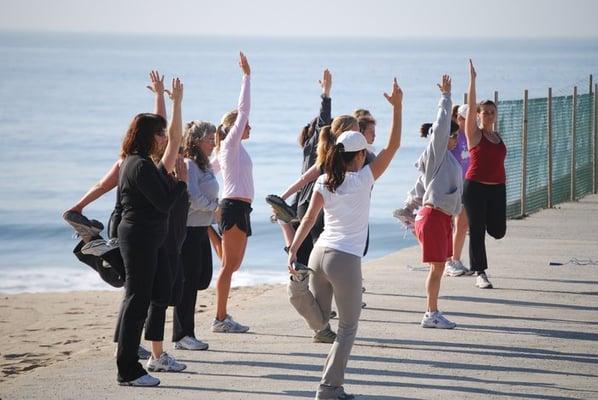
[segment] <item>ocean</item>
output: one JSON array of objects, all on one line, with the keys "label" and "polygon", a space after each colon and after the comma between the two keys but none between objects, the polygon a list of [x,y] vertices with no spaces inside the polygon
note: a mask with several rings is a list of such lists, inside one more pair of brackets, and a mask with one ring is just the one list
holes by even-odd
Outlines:
[{"label": "ocean", "polygon": [[[239,49],[247,54],[252,70],[251,138],[245,145],[253,160],[256,193],[252,216],[253,231],[242,268],[234,278],[233,286],[283,282],[287,276],[280,228],[269,222],[270,211],[264,200],[266,194],[282,192],[301,172],[301,152],[296,141],[300,128],[318,113],[320,91],[317,83],[325,67],[333,73],[333,115],[348,114],[357,108],[368,108],[378,121],[376,146],[379,150],[387,140],[391,108],[381,93],[389,91],[395,75],[404,91],[402,146],[387,172],[374,186],[370,215],[370,250],[365,261],[417,244],[390,215],[401,203],[417,175],[413,164],[426,144],[418,135],[419,124],[433,120],[439,96],[436,84],[443,72],[453,76],[453,101],[461,103],[466,87],[468,58],[474,59],[478,73],[478,98],[492,98],[496,89],[500,99],[519,99],[527,88],[531,97],[543,97],[552,86],[554,95],[570,94],[575,84],[582,93],[588,90],[588,77],[592,72],[598,80],[598,42],[590,40],[356,39],[279,39],[267,38],[163,36],[0,32],[0,159],[3,164],[0,185],[0,293],[111,289],[71,254],[76,242],[68,225],[60,218],[63,211],[75,203],[109,168],[116,159],[122,137],[134,114],[153,111],[153,95],[145,88],[151,68],[184,81],[183,119],[205,119],[217,124],[222,114],[236,107],[241,75],[237,62]],[[86,208],[85,215],[106,222],[114,204],[113,191]]]}]

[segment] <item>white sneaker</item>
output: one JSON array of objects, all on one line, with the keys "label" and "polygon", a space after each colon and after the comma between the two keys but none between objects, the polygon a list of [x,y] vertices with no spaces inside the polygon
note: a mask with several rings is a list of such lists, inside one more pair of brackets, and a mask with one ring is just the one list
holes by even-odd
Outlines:
[{"label": "white sneaker", "polygon": [[85,244],[81,249],[81,253],[87,255],[91,255],[99,257],[112,250],[118,247],[110,245],[105,239],[95,239]]},{"label": "white sneaker", "polygon": [[421,326],[425,328],[451,329],[456,328],[456,323],[453,322],[444,317],[444,315],[439,311],[432,312],[426,312],[421,322]]},{"label": "white sneaker", "polygon": [[167,352],[163,352],[158,359],[155,359],[152,354],[148,360],[147,365],[147,370],[154,372],[161,372],[159,371],[168,372],[178,372],[182,371],[186,369],[186,365],[178,362],[171,356],[166,353]]},{"label": "white sneaker", "polygon": [[208,343],[202,342],[202,341],[190,336],[185,336],[180,340],[174,343],[174,348],[181,350],[207,350],[209,346]]},{"label": "white sneaker", "polygon": [[478,274],[477,272],[476,284],[475,284],[478,288],[483,289],[490,289],[494,287],[488,279],[487,276],[484,272],[479,272]]},{"label": "white sneaker", "polygon": [[123,382],[119,382],[119,385],[123,386],[127,386],[148,387],[157,386],[160,384],[160,380],[148,374],[146,374],[132,381]]},{"label": "white sneaker", "polygon": [[248,331],[249,327],[238,323],[232,319],[231,315],[226,315],[225,319],[221,321],[214,319],[212,326],[212,332],[221,333],[244,333]]},{"label": "white sneaker", "polygon": [[458,261],[455,261],[451,260],[446,263],[445,270],[444,272],[445,276],[454,277],[460,276],[464,274],[464,272],[462,268],[461,269],[462,264]]}]

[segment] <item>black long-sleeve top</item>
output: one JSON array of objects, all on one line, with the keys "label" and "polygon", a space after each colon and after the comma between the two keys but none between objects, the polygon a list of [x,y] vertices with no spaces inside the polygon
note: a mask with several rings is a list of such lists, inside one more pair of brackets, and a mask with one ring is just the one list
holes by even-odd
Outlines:
[{"label": "black long-sleeve top", "polygon": [[[305,144],[303,148],[303,164],[301,174],[305,173],[308,169],[312,167],[316,161],[317,157],[317,147],[319,139],[319,134],[321,128],[332,123],[331,108],[331,98],[321,94],[321,105],[319,115],[309,124],[314,127],[315,131]],[[300,205],[310,201],[315,181],[313,181],[305,185],[297,194],[297,204]]]},{"label": "black long-sleeve top", "polygon": [[166,233],[168,215],[172,206],[186,189],[186,184],[180,181],[170,188],[165,182],[158,169],[149,157],[133,154],[126,157],[121,166],[119,176],[119,183],[120,199],[122,207],[122,223],[131,224],[146,231]]}]

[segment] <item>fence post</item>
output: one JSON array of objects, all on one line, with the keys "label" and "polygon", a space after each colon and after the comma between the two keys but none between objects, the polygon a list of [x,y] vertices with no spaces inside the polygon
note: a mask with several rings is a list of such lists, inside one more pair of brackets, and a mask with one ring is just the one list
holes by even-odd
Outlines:
[{"label": "fence post", "polygon": [[576,197],[576,116],[577,112],[576,108],[577,102],[577,86],[574,87],[572,102],[572,120],[571,125],[572,139],[571,146],[572,150],[571,155],[571,171],[570,200],[574,201]]},{"label": "fence post", "polygon": [[552,123],[552,88],[548,88],[547,111],[547,133],[548,167],[547,193],[548,199],[548,208],[552,208],[552,187],[553,165],[553,150]]},{"label": "fence post", "polygon": [[526,204],[526,197],[527,175],[527,140],[528,118],[528,91],[527,88],[524,92],[523,111],[523,118],[522,141],[522,164],[521,169],[522,173],[521,186],[521,217],[525,216]]},{"label": "fence post", "polygon": [[593,132],[593,193],[595,194],[597,193],[598,169],[598,132],[598,84],[595,84],[594,89],[594,109]]},{"label": "fence post", "polygon": [[493,126],[493,130],[495,131],[499,131],[498,121],[499,123],[498,116],[498,91],[494,91],[494,102],[496,106],[497,115],[496,116],[496,120]]},{"label": "fence post", "polygon": [[463,98],[463,104],[467,104],[468,102],[468,94],[466,93],[464,93]]}]

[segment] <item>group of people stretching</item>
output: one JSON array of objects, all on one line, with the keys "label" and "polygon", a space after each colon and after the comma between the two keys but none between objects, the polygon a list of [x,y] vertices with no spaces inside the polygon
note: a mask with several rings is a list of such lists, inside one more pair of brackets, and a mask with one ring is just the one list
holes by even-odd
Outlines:
[{"label": "group of people stretching", "polygon": [[[163,345],[166,308],[174,305],[173,340],[176,350],[205,350],[209,346],[195,336],[194,319],[197,291],[208,287],[212,277],[212,246],[221,262],[216,284],[216,312],[211,331],[222,333],[246,333],[250,328],[234,320],[226,310],[232,275],[240,267],[251,230],[250,216],[254,192],[251,158],[241,142],[250,137],[250,65],[242,52],[238,61],[243,74],[238,107],[223,116],[218,126],[196,119],[183,126],[181,112],[183,84],[175,78],[169,91],[164,88],[164,78],[156,71],[150,72],[151,89],[155,97],[155,112],[135,115],[124,137],[119,158],[105,176],[63,215],[82,238],[73,253],[114,286],[125,288],[115,333],[118,384],[132,386],[157,386],[161,381],[148,373],[138,361],[146,357],[148,371],[182,371],[186,366],[164,351]],[[376,121],[366,109],[332,118],[330,92],[333,78],[327,69],[320,82],[322,90],[320,114],[303,128],[298,139],[304,155],[301,178],[282,194],[280,201],[296,193],[292,219],[282,218],[275,201],[273,210],[281,222],[288,258],[290,302],[314,332],[314,342],[333,343],[325,363],[323,376],[316,393],[316,399],[350,399],[355,397],[343,391],[344,375],[357,330],[362,304],[361,259],[367,251],[369,235],[368,223],[371,193],[375,181],[385,172],[401,144],[403,93],[395,78],[389,93],[383,93],[393,112],[387,144],[376,154],[373,147]],[[475,103],[475,71],[470,61],[469,99],[462,130],[451,119],[451,80],[446,74],[438,85],[441,95],[436,121],[424,132],[431,140],[417,163],[421,176],[406,207],[412,214],[419,208],[413,220],[414,231],[422,248],[424,262],[431,264],[426,284],[428,306],[421,324],[425,327],[452,328],[456,325],[444,317],[437,307],[440,282],[446,262],[461,261],[453,255],[452,218],[469,221],[471,270],[489,284],[484,272],[487,267],[484,239],[486,230],[497,239],[505,234],[504,144],[492,127],[496,117],[496,104],[489,102]],[[99,236],[104,225],[83,215],[84,207],[117,186],[117,201],[108,225],[108,239]],[[463,165],[451,153],[463,131],[471,160],[463,181]],[[338,310],[338,333],[333,333],[329,324],[333,296]],[[145,326],[145,339],[151,342],[150,354],[139,343]],[[165,96],[172,100],[171,120],[167,123]],[[215,178],[221,172],[222,188]],[[462,230],[461,247],[468,222]],[[461,209],[464,202],[467,218]],[[211,226],[217,223],[219,233]]]}]

